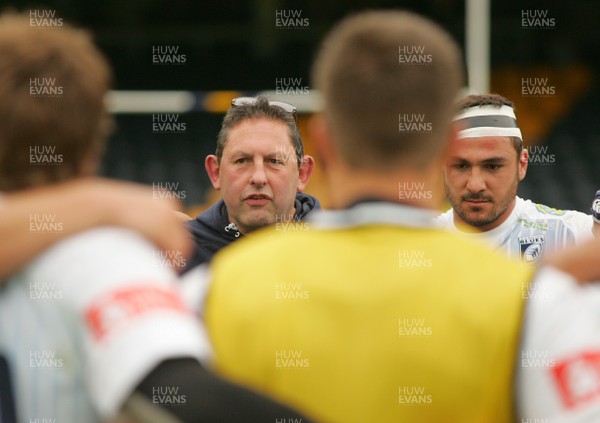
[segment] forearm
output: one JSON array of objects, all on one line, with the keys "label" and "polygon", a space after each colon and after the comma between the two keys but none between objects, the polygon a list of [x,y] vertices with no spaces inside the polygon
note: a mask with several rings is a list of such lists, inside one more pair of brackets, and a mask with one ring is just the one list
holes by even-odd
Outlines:
[{"label": "forearm", "polygon": [[156,197],[154,190],[148,187],[132,183],[112,181],[98,178],[86,178],[74,181],[4,196],[4,203],[0,207],[0,281],[26,263],[56,241],[86,229],[103,225],[112,225],[124,227],[139,233],[155,244],[158,248],[170,252],[168,256],[187,257],[191,249],[191,242],[187,231],[174,212],[180,209],[180,204],[174,200]]},{"label": "forearm", "polygon": [[249,423],[258,422],[293,421],[310,422],[295,411],[268,398],[228,382],[207,371],[195,359],[170,359],[162,363],[141,382],[135,393],[126,403],[124,409],[125,415],[137,421],[159,423],[189,423],[218,421],[222,422]]},{"label": "forearm", "polygon": [[598,255],[598,242],[600,238],[594,240],[585,242],[585,243],[571,247],[559,253],[555,253],[544,260],[545,264],[549,265],[565,273],[569,274],[580,283],[594,281],[600,279],[600,261]]},{"label": "forearm", "polygon": [[86,200],[89,196],[82,196],[82,188],[79,183],[68,183],[55,186],[18,193],[6,195],[0,208],[1,212],[0,225],[0,278],[6,277],[58,240],[89,227],[100,225],[102,218],[101,213],[93,210],[95,202]]}]

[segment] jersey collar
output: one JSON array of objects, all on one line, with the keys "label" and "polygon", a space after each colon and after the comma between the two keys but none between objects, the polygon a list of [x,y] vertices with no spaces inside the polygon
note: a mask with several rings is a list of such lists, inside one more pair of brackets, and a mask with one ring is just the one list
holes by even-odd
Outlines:
[{"label": "jersey collar", "polygon": [[394,203],[377,199],[367,199],[355,203],[347,209],[339,210],[319,210],[310,214],[307,220],[316,228],[344,228],[380,224],[398,226],[405,226],[419,228],[436,228],[433,220],[436,215],[434,211],[426,209]]}]

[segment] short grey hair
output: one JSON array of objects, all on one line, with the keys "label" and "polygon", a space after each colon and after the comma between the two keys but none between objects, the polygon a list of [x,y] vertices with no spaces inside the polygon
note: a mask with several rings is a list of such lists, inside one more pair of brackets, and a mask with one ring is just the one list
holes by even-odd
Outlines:
[{"label": "short grey hair", "polygon": [[301,166],[304,155],[304,148],[300,132],[293,114],[277,106],[271,105],[267,96],[256,96],[256,102],[251,104],[245,103],[231,107],[227,112],[223,120],[221,128],[217,138],[216,154],[219,164],[221,160],[223,151],[227,142],[229,131],[244,120],[264,118],[282,122],[288,126],[290,139],[296,153],[298,167]]}]

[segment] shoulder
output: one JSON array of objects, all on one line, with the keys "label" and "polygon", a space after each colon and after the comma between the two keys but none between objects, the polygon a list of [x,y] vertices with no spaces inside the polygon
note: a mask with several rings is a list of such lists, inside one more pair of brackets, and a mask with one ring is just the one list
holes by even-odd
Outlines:
[{"label": "shoulder", "polygon": [[560,221],[567,228],[575,232],[582,234],[591,235],[591,230],[593,223],[592,216],[582,212],[574,210],[563,210],[550,207],[543,204],[538,204],[528,200],[518,199],[523,203],[521,217],[526,219],[529,218],[533,220],[538,219]]},{"label": "shoulder", "polygon": [[193,219],[187,222],[186,223],[188,227],[192,229],[196,229],[211,228],[221,226],[222,221],[226,220],[227,213],[225,205],[223,199],[221,199],[213,204]]},{"label": "shoulder", "polygon": [[40,256],[39,259],[45,261],[45,260],[56,259],[66,255],[71,255],[78,257],[93,252],[96,254],[117,254],[127,251],[150,251],[154,248],[145,238],[131,230],[114,227],[102,227],[75,234],[59,242]]},{"label": "shoulder", "polygon": [[517,202],[521,204],[520,209],[522,213],[533,217],[546,218],[559,218],[562,220],[567,220],[581,218],[591,218],[591,216],[575,210],[566,210],[554,208],[543,204],[535,203],[530,200],[525,200],[517,197]]},{"label": "shoulder", "polygon": [[589,224],[591,227],[592,221],[591,215],[575,210],[566,210],[553,208],[543,204],[534,203],[530,200],[525,200],[518,198],[522,205],[521,210],[522,215],[533,218],[561,220],[567,222],[573,222]]},{"label": "shoulder", "polygon": [[232,235],[229,237],[225,229],[229,224],[226,207],[222,199],[221,199],[206,210],[190,221],[185,223],[192,236],[197,249],[206,249],[211,255],[219,249],[229,244],[235,237]]},{"label": "shoulder", "polygon": [[530,273],[530,269],[521,263],[511,260],[489,248],[483,241],[471,239],[461,234],[434,226],[418,229],[399,226],[378,225],[331,229],[314,229],[306,222],[299,222],[282,228],[273,227],[261,230],[235,243],[215,256],[212,263],[212,270],[217,273],[230,272],[250,266],[254,267],[263,262],[271,268],[300,263],[305,266],[308,261],[328,262],[348,260],[344,252],[355,254],[355,249],[365,256],[370,255],[391,254],[397,258],[400,245],[410,244],[413,249],[425,249],[438,257],[442,265],[454,268],[466,267],[479,269],[489,265],[498,267],[499,273],[526,270]]},{"label": "shoulder", "polygon": [[102,227],[77,234],[63,240],[39,256],[23,271],[28,280],[39,280],[52,279],[64,287],[77,287],[77,291],[92,291],[128,281],[172,279],[173,271],[167,258],[174,259],[178,252],[160,252],[142,236],[132,231],[114,227]]}]

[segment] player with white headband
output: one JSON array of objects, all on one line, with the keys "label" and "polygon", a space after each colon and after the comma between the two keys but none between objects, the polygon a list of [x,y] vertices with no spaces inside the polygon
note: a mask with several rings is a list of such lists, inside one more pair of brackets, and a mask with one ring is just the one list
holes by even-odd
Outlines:
[{"label": "player with white headband", "polygon": [[517,197],[518,184],[526,175],[529,156],[527,149],[523,147],[523,138],[517,122],[512,102],[498,94],[469,95],[459,103],[459,111],[454,119],[458,132],[456,139],[451,142],[444,171],[446,196],[452,208],[437,218],[438,222],[447,227],[469,232],[470,227],[477,231],[469,235],[486,239],[494,246],[510,255],[526,262],[539,263],[544,254],[562,249],[571,244],[579,242],[592,236],[593,217],[577,211],[559,210]]}]

